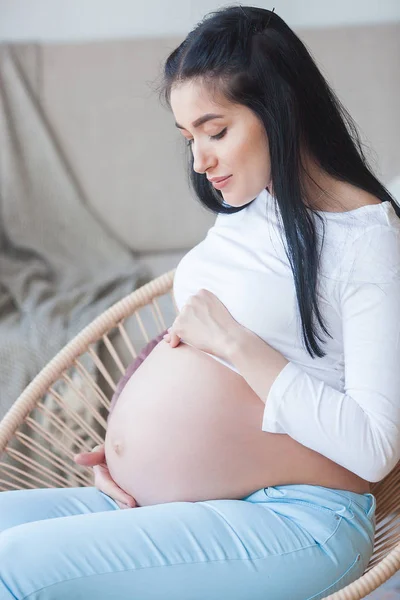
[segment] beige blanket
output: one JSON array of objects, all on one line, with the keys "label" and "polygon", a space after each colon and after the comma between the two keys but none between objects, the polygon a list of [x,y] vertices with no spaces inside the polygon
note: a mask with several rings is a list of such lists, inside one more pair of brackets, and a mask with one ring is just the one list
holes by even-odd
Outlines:
[{"label": "beige blanket", "polygon": [[[45,364],[77,333],[95,317],[147,278],[132,252],[120,244],[90,210],[56,135],[46,117],[31,81],[41,74],[29,71],[12,46],[0,46],[0,419],[26,386]],[[110,197],[110,212],[114,209]]]}]

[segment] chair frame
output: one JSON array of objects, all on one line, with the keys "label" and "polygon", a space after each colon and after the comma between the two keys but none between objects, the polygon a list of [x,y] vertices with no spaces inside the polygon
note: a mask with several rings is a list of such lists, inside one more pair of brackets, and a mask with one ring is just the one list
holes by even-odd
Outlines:
[{"label": "chair frame", "polygon": [[[127,334],[123,325],[124,320],[142,308],[152,303],[157,312],[161,331],[167,328],[155,301],[160,296],[171,293],[175,268],[139,288],[116,303],[96,318],[69,342],[40,372],[25,389],[9,410],[0,423],[0,459],[19,428],[46,392],[60,377],[64,371],[74,365],[75,361],[93,344],[102,340],[110,346],[107,334],[112,328],[118,327],[125,338]],[[396,499],[400,490],[400,469],[399,465],[382,481],[371,486],[371,490],[377,498],[377,527],[374,552],[366,572],[357,580],[338,591],[328,596],[323,600],[358,600],[365,597],[384,583],[400,569],[400,501]],[[384,527],[378,528],[380,520],[387,519],[390,514],[393,519]],[[115,383],[109,381],[110,385],[115,389]],[[135,357],[134,349],[131,355]]]}]

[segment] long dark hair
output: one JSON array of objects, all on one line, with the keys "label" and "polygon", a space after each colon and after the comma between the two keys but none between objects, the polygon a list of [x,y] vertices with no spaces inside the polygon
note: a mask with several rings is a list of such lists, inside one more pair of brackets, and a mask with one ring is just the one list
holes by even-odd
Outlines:
[{"label": "long dark hair", "polygon": [[[302,324],[303,339],[311,357],[325,355],[315,339],[323,340],[316,331],[312,318],[314,311],[320,325],[325,333],[331,337],[323,322],[318,306],[316,290],[319,258],[314,220],[314,216],[323,217],[305,206],[306,193],[303,179],[304,169],[300,154],[305,150],[326,173],[338,180],[352,184],[384,201],[390,201],[400,218],[400,208],[388,191],[373,173],[364,154],[356,125],[319,70],[305,45],[275,12],[261,8],[233,5],[208,13],[166,59],[159,96],[171,109],[170,98],[171,88],[175,84],[195,79],[204,84],[211,93],[222,93],[228,101],[246,106],[261,119],[268,137],[271,162],[271,178],[275,197],[285,233],[287,247],[286,252],[292,269]],[[248,206],[231,207],[224,203],[222,194],[209,183],[205,174],[196,173],[193,168],[193,154],[189,148],[189,180],[200,202],[213,213],[234,213]]]}]

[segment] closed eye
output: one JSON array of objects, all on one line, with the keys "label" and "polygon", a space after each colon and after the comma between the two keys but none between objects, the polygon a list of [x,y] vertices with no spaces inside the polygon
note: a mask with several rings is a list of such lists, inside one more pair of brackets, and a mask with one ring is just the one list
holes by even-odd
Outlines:
[{"label": "closed eye", "polygon": [[[220,133],[213,136],[209,136],[209,138],[213,140],[217,140],[221,139],[225,136],[227,129],[227,127],[225,127]],[[188,140],[186,143],[187,146],[191,146],[194,140],[192,139],[193,140]]]}]

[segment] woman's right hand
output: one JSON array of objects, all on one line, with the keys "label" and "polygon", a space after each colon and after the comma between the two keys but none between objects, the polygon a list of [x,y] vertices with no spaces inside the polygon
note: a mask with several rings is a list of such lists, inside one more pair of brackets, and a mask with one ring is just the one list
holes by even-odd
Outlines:
[{"label": "woman's right hand", "polygon": [[95,479],[94,484],[100,491],[114,499],[121,509],[137,507],[135,499],[119,487],[112,478],[106,463],[104,442],[103,444],[95,446],[91,452],[85,452],[79,453],[74,456],[74,461],[80,465],[93,467]]}]

